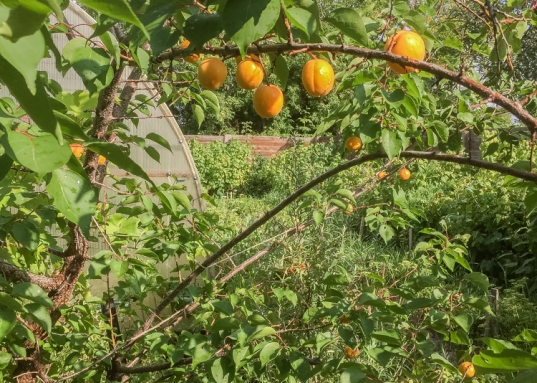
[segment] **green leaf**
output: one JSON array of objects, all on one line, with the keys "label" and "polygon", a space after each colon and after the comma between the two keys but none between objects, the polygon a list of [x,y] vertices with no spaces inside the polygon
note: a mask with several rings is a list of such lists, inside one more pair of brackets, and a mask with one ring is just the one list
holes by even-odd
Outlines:
[{"label": "green leaf", "polygon": [[366,380],[367,376],[362,370],[360,366],[350,366],[352,367],[344,368],[343,371],[340,376],[339,383],[359,383]]},{"label": "green leaf", "polygon": [[97,197],[94,189],[87,179],[78,173],[70,169],[55,169],[47,183],[47,191],[54,199],[54,205],[65,217],[75,224],[79,225],[85,236],[89,236],[91,220],[95,213],[96,209]]},{"label": "green leaf", "polygon": [[365,26],[362,19],[356,10],[349,8],[339,8],[332,12],[329,17],[324,20],[328,22],[340,30],[344,34],[355,40],[361,45],[367,47],[369,46],[369,40]]},{"label": "green leaf", "polygon": [[262,338],[268,336],[273,335],[276,333],[274,329],[272,327],[268,326],[259,325],[254,329],[252,333],[248,336],[247,341],[249,342],[253,340]]},{"label": "green leaf", "polygon": [[395,233],[394,229],[390,226],[386,224],[382,224],[379,228],[379,232],[380,236],[384,239],[385,243],[386,243],[392,239],[395,234]]},{"label": "green leaf", "polygon": [[392,330],[389,330],[385,331],[377,331],[372,333],[371,336],[373,338],[386,343],[397,346],[401,345],[401,341],[399,336],[396,331]]},{"label": "green leaf", "polygon": [[57,119],[63,133],[64,134],[73,138],[78,138],[86,140],[88,139],[88,137],[77,122],[66,115],[56,111],[53,111],[54,115]]},{"label": "green leaf", "polygon": [[437,135],[441,140],[444,143],[448,141],[449,137],[449,129],[447,125],[441,121],[437,120],[435,120],[434,122],[433,120],[433,124],[431,127]]},{"label": "green leaf", "polygon": [[262,366],[266,365],[269,362],[276,357],[278,353],[277,352],[281,348],[279,343],[277,342],[270,342],[264,346],[259,355]]},{"label": "green leaf", "polygon": [[346,285],[348,284],[348,278],[341,274],[331,274],[325,277],[324,277],[321,283],[329,286]]},{"label": "green leaf", "polygon": [[7,131],[9,133],[0,137],[0,142],[4,145],[6,152],[11,158],[27,168],[32,170],[40,174],[48,173],[66,164],[70,158],[72,154],[70,147],[66,145],[61,146],[55,138],[49,134],[44,134],[38,137],[30,137],[24,134],[14,131]]},{"label": "green leaf", "polygon": [[209,107],[213,110],[215,114],[219,114],[220,112],[220,106],[219,101],[216,95],[211,91],[207,90],[203,90],[200,94],[200,95]]},{"label": "green leaf", "polygon": [[535,378],[537,375],[537,368],[533,368],[533,369],[525,371],[521,373],[514,379],[509,382],[511,383],[535,383]]},{"label": "green leaf", "polygon": [[404,91],[400,89],[397,89],[390,93],[383,89],[381,89],[381,92],[384,98],[389,105],[395,109],[398,109],[399,107],[402,103],[405,97]]},{"label": "green leaf", "polygon": [[356,201],[352,192],[353,191],[351,191],[347,189],[340,189],[335,192],[335,193],[344,197],[350,200],[351,202],[355,203]]},{"label": "green leaf", "polygon": [[21,303],[17,300],[13,299],[10,295],[4,292],[0,292],[0,303],[16,311],[20,312],[24,312],[24,308]]},{"label": "green leaf", "polygon": [[123,276],[128,269],[130,263],[113,258],[112,258],[109,266],[115,277],[119,279]]},{"label": "green leaf", "polygon": [[[12,355],[8,353],[1,351],[0,352],[0,370],[2,370],[6,368],[9,364],[12,358]],[[2,379],[2,375],[0,372],[0,379]],[[0,339],[1,341],[1,336]]]},{"label": "green leaf", "polygon": [[188,212],[192,211],[191,210],[191,204],[190,200],[185,192],[179,191],[172,191],[170,194],[174,197],[179,204]]},{"label": "green leaf", "polygon": [[527,193],[524,199],[524,203],[526,211],[526,215],[528,215],[536,209],[537,209],[537,191],[533,191]]},{"label": "green leaf", "polygon": [[524,329],[522,332],[513,339],[514,341],[531,342],[537,342],[537,332],[536,330],[528,329]]},{"label": "green leaf", "polygon": [[432,147],[436,147],[438,144],[438,138],[436,134],[431,129],[427,129],[426,131],[427,137],[427,142],[428,146]]},{"label": "green leaf", "polygon": [[443,46],[449,47],[455,49],[459,51],[464,51],[464,46],[462,42],[458,39],[455,37],[446,37],[443,42]]},{"label": "green leaf", "polygon": [[47,93],[40,78],[36,78],[36,91],[32,92],[25,84],[25,80],[21,73],[0,55],[0,79],[8,88],[11,95],[15,97],[21,106],[38,126],[44,131],[48,132],[55,135],[59,143],[63,144],[63,138],[61,130],[52,110]]},{"label": "green leaf", "polygon": [[286,8],[285,13],[289,20],[291,25],[296,27],[306,33],[308,39],[314,34],[318,27],[317,22],[317,18],[310,12],[301,8],[294,7],[290,8]]},{"label": "green leaf", "polygon": [[144,26],[137,17],[129,5],[126,0],[116,0],[112,1],[102,0],[79,0],[80,3],[85,5],[94,10],[119,20],[125,21],[138,27],[143,32],[148,40],[150,37]]},{"label": "green leaf", "polygon": [[74,38],[65,45],[62,52],[63,56],[69,63],[75,71],[81,78],[90,93],[96,92],[103,88],[106,84],[106,76],[110,67],[110,57],[103,48],[93,48],[88,45],[86,39],[82,38]]},{"label": "green leaf", "polygon": [[205,118],[204,112],[202,108],[202,107],[197,104],[192,104],[192,110],[195,118],[198,124],[198,127],[202,127],[201,126]]},{"label": "green leaf", "polygon": [[108,142],[90,142],[85,146],[89,149],[103,156],[108,160],[120,168],[132,174],[148,181],[154,185],[153,181],[149,177],[146,173],[137,163],[133,161],[129,155],[125,154],[119,146]]},{"label": "green leaf", "polygon": [[50,333],[52,329],[52,322],[49,313],[45,307],[38,303],[31,303],[26,305],[25,304],[25,309],[40,326],[48,333]]},{"label": "green leaf", "polygon": [[148,139],[160,145],[165,148],[171,152],[173,152],[169,143],[167,140],[157,133],[151,132],[146,135],[146,139]]},{"label": "green leaf", "polygon": [[205,43],[218,36],[223,31],[223,25],[220,13],[209,14],[205,13],[199,13],[188,18],[185,23],[184,28],[184,35],[190,42],[193,47],[202,47]]},{"label": "green leaf", "polygon": [[317,226],[324,220],[324,213],[320,211],[316,210],[314,210],[312,214],[313,214],[313,218]]},{"label": "green leaf", "polygon": [[30,35],[22,37],[15,42],[11,42],[10,40],[0,37],[0,55],[22,74],[31,93],[35,95],[36,89],[36,85],[37,71],[39,63],[43,57],[45,50],[45,40],[40,30]]},{"label": "green leaf", "polygon": [[275,62],[274,72],[275,74],[278,78],[282,89],[285,89],[288,81],[289,75],[289,70],[288,66],[287,61],[284,56],[278,55]]},{"label": "green leaf", "polygon": [[481,374],[490,373],[506,373],[535,368],[537,368],[537,359],[526,352],[519,350],[506,348],[499,353],[496,353],[490,350],[482,350],[479,355],[475,355],[472,359],[472,363],[476,366],[477,373]]},{"label": "green leaf", "polygon": [[227,34],[237,45],[242,55],[244,56],[247,48],[250,43],[258,39],[268,33],[275,25],[280,13],[280,0],[228,0],[224,8],[222,13],[224,28]]},{"label": "green leaf", "polygon": [[211,327],[211,331],[216,332],[224,330],[234,330],[239,328],[240,324],[238,320],[234,318],[230,317],[224,317],[226,318],[221,318],[217,319]]},{"label": "green leaf", "polygon": [[[25,6],[18,6],[11,9],[4,6],[0,6],[0,35],[8,37],[13,41],[16,41],[22,37],[31,35],[38,31],[45,20],[47,19],[51,9],[37,1],[29,2],[25,0]],[[34,5],[31,7],[26,7],[29,5]]]},{"label": "green leaf", "polygon": [[423,34],[426,30],[425,18],[422,14],[415,10],[410,10],[409,15],[403,18],[407,24],[419,34]]},{"label": "green leaf", "polygon": [[397,156],[402,148],[402,142],[400,138],[394,130],[388,129],[382,129],[381,137],[382,141],[382,145],[388,156],[390,160],[391,159]]},{"label": "green leaf", "polygon": [[284,296],[285,296],[287,300],[293,304],[293,306],[296,306],[297,304],[298,299],[296,294],[294,291],[290,290],[285,290],[284,292]]},{"label": "green leaf", "polygon": [[21,297],[27,299],[44,306],[49,307],[53,307],[54,305],[52,301],[48,296],[43,290],[42,288],[34,284],[27,282],[22,282],[24,283],[19,283],[14,286],[12,292],[12,296]]},{"label": "green leaf", "polygon": [[461,314],[457,316],[452,317],[454,318],[453,319],[462,329],[468,333],[473,322],[473,320],[471,316],[467,314]]},{"label": "green leaf", "polygon": [[462,121],[469,123],[473,123],[474,121],[474,117],[473,113],[467,112],[461,112],[457,114],[457,118],[458,118]]},{"label": "green leaf", "polygon": [[191,354],[192,354],[192,367],[194,370],[196,366],[201,363],[205,362],[211,358],[213,354],[213,353],[210,347],[207,343],[201,343],[196,346]]},{"label": "green leaf", "polygon": [[431,355],[431,360],[436,363],[454,373],[458,374],[458,369],[454,366],[444,357],[436,353],[435,353]]},{"label": "green leaf", "polygon": [[12,233],[14,238],[21,244],[26,248],[33,251],[36,250],[39,244],[39,231],[33,223],[29,221],[25,220],[26,221],[20,221],[13,224]]},{"label": "green leaf", "polygon": [[12,166],[14,161],[13,160],[8,154],[4,154],[0,156],[0,181],[2,181],[7,175],[11,169]]},{"label": "green leaf", "polygon": [[487,312],[493,316],[495,316],[495,315],[492,311],[488,302],[481,298],[470,298],[463,302],[467,304],[469,304],[468,305],[483,311]]},{"label": "green leaf", "polygon": [[479,272],[472,272],[474,273],[467,274],[464,276],[464,280],[466,280],[472,283],[484,291],[487,292],[489,288],[489,281],[487,276]]},{"label": "green leaf", "polygon": [[15,311],[9,309],[0,309],[0,341],[6,336],[7,336],[17,323],[17,319]]},{"label": "green leaf", "polygon": [[205,368],[208,372],[213,381],[217,383],[229,383],[234,382],[235,368],[231,360],[226,357],[220,357],[222,358],[217,358],[205,364]]}]

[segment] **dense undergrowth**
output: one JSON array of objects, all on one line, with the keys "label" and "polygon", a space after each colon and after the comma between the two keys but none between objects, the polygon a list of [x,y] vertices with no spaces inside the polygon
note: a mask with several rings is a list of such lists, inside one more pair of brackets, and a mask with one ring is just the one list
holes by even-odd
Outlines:
[{"label": "dense undergrowth", "polygon": [[[267,289],[264,294],[270,294],[270,287],[289,288],[299,294],[298,301],[306,306],[323,293],[316,290],[318,281],[331,271],[345,272],[355,284],[352,288],[359,289],[375,281],[366,277],[368,273],[379,275],[387,281],[406,280],[409,271],[417,267],[422,275],[434,272],[420,261],[414,247],[427,236],[419,231],[431,227],[443,233],[449,238],[460,238],[460,242],[469,248],[468,259],[473,270],[482,272],[488,276],[492,285],[499,289],[499,300],[492,305],[498,317],[486,319],[478,316],[474,328],[475,333],[495,335],[507,340],[512,339],[525,328],[537,329],[537,325],[532,320],[537,314],[537,283],[533,277],[537,267],[537,228],[535,224],[535,214],[527,214],[523,192],[504,184],[504,178],[492,173],[444,163],[412,162],[409,166],[413,173],[411,181],[403,182],[392,177],[356,201],[355,210],[350,214],[336,212],[322,222],[287,240],[242,277],[240,284],[249,283]],[[193,152],[202,180],[210,162],[223,163],[219,156],[226,155],[239,160],[235,164],[241,173],[240,179],[223,189],[208,179],[204,185],[217,197],[218,205],[214,209],[228,228],[229,238],[258,218],[296,188],[326,170],[344,160],[338,145],[316,145],[289,150],[272,159],[239,157],[235,154],[248,146],[239,143],[218,147],[218,151],[193,143]],[[376,231],[371,230],[361,222],[366,217],[368,206],[392,205],[392,195],[395,188],[403,190],[411,207],[421,211],[418,221],[413,222],[411,229],[399,230],[387,245]],[[237,263],[269,243],[260,241],[275,238],[287,228],[309,219],[311,213],[297,202],[238,248],[235,253]],[[348,189],[357,188],[368,178],[375,174],[381,163],[354,168],[338,176]],[[292,316],[301,311],[289,306],[289,313],[271,313],[292,320],[301,320]]]}]

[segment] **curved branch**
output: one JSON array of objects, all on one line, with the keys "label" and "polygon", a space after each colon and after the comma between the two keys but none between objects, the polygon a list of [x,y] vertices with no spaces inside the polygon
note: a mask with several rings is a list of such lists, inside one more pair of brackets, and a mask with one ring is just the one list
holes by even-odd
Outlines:
[{"label": "curved branch", "polygon": [[[439,78],[445,78],[466,88],[484,98],[508,111],[526,125],[531,132],[537,131],[537,118],[523,108],[522,104],[508,98],[476,81],[464,76],[460,73],[448,70],[438,65],[416,60],[382,51],[350,46],[327,44],[314,44],[286,43],[284,44],[272,44],[252,46],[247,49],[247,53],[259,54],[264,53],[275,53],[280,54],[289,51],[312,52],[325,52],[347,54],[368,59],[378,59],[416,68],[435,75]],[[199,53],[205,53],[223,56],[235,56],[240,55],[239,48],[230,46],[222,47],[208,47],[201,49]],[[154,60],[158,63],[184,56],[184,49],[174,49],[169,52],[161,54]]]},{"label": "curved branch", "polygon": [[[120,351],[130,348],[138,340],[154,329],[159,327],[173,319],[173,315],[163,320],[155,326],[151,327],[153,322],[160,314],[194,279],[226,253],[245,239],[305,193],[335,175],[356,166],[369,162],[387,157],[386,153],[374,153],[358,157],[341,164],[317,177],[298,189],[279,204],[230,241],[209,257],[176,287],[159,305],[147,319],[142,327],[128,340],[120,346],[112,350],[89,365],[75,373],[59,378],[54,382],[60,382],[68,380],[93,368],[101,362]],[[501,164],[467,158],[458,155],[440,154],[432,152],[404,151],[399,156],[403,158],[412,158],[461,164],[489,170],[532,182],[537,183],[537,173],[532,173],[508,167]]]}]

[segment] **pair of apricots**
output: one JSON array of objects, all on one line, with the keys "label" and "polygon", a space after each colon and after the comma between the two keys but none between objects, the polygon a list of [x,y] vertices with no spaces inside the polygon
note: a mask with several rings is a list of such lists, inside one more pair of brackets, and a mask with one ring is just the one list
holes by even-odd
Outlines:
[{"label": "pair of apricots", "polygon": [[[241,88],[248,90],[256,89],[253,98],[254,109],[262,118],[272,118],[279,114],[283,106],[284,97],[280,88],[273,84],[261,85],[265,76],[264,66],[259,56],[253,55],[247,55],[245,59],[236,58],[237,64],[236,81]],[[302,82],[307,92],[314,97],[323,97],[333,89],[335,76],[332,66],[326,60],[314,58],[305,64],[302,71]],[[424,42],[420,35],[412,31],[402,30],[387,40],[384,50],[392,53],[422,61],[425,57],[426,51]],[[215,90],[222,86],[227,76],[227,67],[220,59],[213,57],[204,60],[198,67],[198,80],[203,87],[209,90]],[[403,66],[389,62],[388,66],[398,74],[413,72],[415,68]],[[193,54],[185,57],[186,62],[195,63],[201,59],[202,54]],[[191,43],[186,39],[181,45],[181,49],[186,49]]]},{"label": "pair of apricots", "polygon": [[[353,136],[347,139],[345,143],[346,148],[350,151],[359,151],[362,147],[362,141],[359,137]],[[406,168],[402,168],[399,172],[400,179],[406,181],[411,177],[411,171]],[[388,175],[385,171],[381,171],[377,173],[378,181],[388,177]]]},{"label": "pair of apricots", "polygon": [[[76,158],[79,158],[84,154],[85,148],[83,145],[79,144],[71,144],[70,147],[72,152]],[[104,156],[100,155],[98,161],[98,165],[104,165],[106,161],[106,159]]]}]

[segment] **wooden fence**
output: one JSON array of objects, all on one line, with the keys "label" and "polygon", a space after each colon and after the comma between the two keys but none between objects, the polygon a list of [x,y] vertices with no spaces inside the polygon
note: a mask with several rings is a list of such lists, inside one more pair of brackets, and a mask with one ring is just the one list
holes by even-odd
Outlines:
[{"label": "wooden fence", "polygon": [[275,155],[284,150],[290,149],[302,141],[306,145],[313,143],[327,143],[331,140],[339,141],[340,137],[317,137],[313,138],[309,137],[291,137],[285,138],[270,136],[257,136],[235,135],[212,136],[206,135],[185,135],[186,141],[195,140],[202,144],[208,144],[215,141],[226,143],[232,140],[237,140],[243,143],[247,143],[253,147],[253,153],[268,157]]}]

